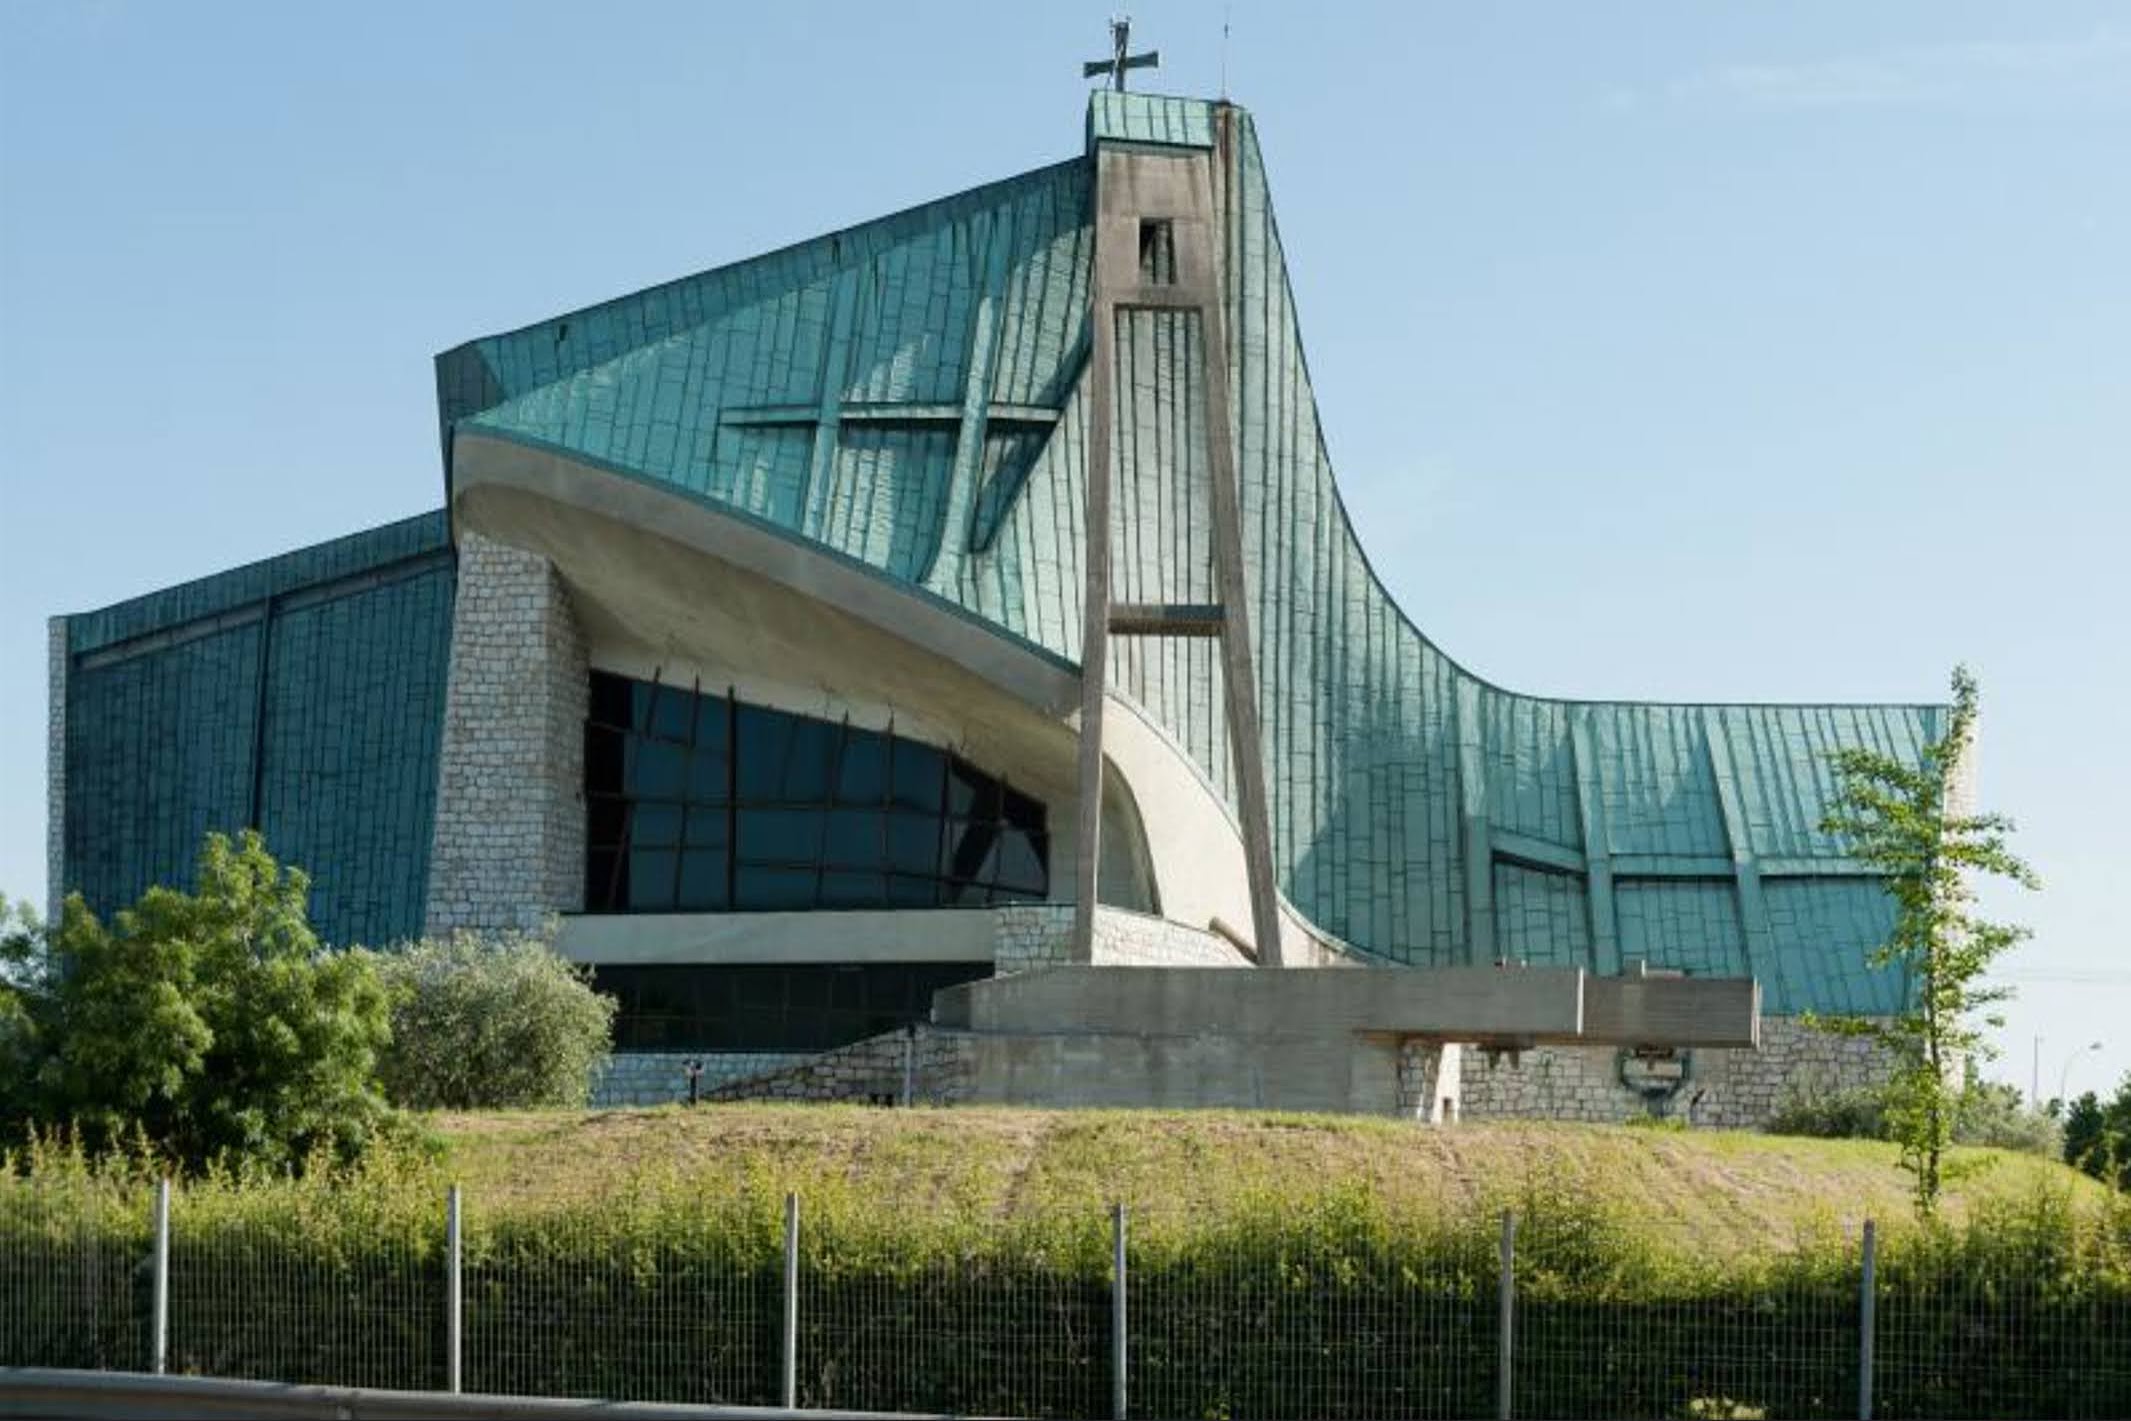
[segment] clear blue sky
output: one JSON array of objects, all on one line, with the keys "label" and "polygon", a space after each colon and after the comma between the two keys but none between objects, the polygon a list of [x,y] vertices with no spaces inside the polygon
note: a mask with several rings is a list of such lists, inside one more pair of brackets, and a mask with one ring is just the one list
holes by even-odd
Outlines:
[{"label": "clear blue sky", "polygon": [[[1218,94],[1226,10],[1228,91],[1257,113],[1335,463],[1373,559],[1417,621],[1476,671],[1536,692],[1672,698],[1929,699],[1961,658],[1983,677],[1985,801],[2016,814],[2047,891],[1998,905],[2034,925],[1998,1073],[2026,1085],[2037,1032],[2047,1096],[2069,1054],[2075,1091],[2131,1071],[2131,629],[2131,13],[2115,3],[1375,5],[1146,2],[1135,34],[1164,53],[1155,89]],[[1105,51],[1108,5],[292,4],[13,3],[0,21],[0,667],[0,888],[43,899],[44,621],[439,503],[430,356],[448,346],[1073,154],[1082,140],[1080,60]]]}]

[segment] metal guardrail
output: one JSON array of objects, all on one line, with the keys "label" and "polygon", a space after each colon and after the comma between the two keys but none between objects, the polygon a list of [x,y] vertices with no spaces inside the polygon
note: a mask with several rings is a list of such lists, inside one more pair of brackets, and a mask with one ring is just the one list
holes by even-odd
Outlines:
[{"label": "metal guardrail", "polygon": [[721,1421],[731,1418],[771,1421],[781,1418],[917,1418],[920,1414],[585,1400],[412,1391],[45,1368],[0,1368],[0,1417],[60,1421],[134,1421],[143,1417],[166,1421],[228,1421],[233,1418],[274,1418],[279,1421],[411,1421],[415,1418],[436,1418],[440,1421],[555,1421],[559,1418],[595,1418],[599,1421]]}]

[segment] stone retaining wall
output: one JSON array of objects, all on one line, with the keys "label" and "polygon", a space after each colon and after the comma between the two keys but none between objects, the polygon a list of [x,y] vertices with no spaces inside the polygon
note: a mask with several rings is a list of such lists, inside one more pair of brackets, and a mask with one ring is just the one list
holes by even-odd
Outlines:
[{"label": "stone retaining wall", "polygon": [[912,1030],[887,1033],[812,1057],[789,1067],[726,1084],[704,1098],[724,1101],[759,1100],[806,1102],[862,1102],[889,1105],[902,1103],[907,1079],[910,1087],[910,1105],[955,1105],[968,1097],[974,1050],[966,1034],[921,1026]]},{"label": "stone retaining wall", "polygon": [[[1470,1048],[1464,1052],[1461,1109],[1466,1119],[1558,1119],[1610,1123],[1651,1114],[1680,1117],[1697,1126],[1748,1128],[1761,1126],[1792,1097],[1877,1086],[1888,1078],[1889,1062],[1872,1042],[1810,1030],[1792,1018],[1764,1018],[1761,1050],[1697,1050],[1680,1052],[1676,1063],[1625,1061],[1629,1077],[1646,1083],[1648,1095],[1623,1083],[1624,1052],[1611,1048],[1543,1047],[1512,1056]],[[1676,1088],[1667,1078],[1677,1072]]]},{"label": "stone retaining wall", "polygon": [[722,1053],[677,1051],[673,1052],[617,1052],[594,1072],[590,1102],[594,1108],[646,1106],[686,1101],[688,1092],[684,1063],[698,1059],[703,1065],[698,1091],[703,1095],[733,1082],[779,1070],[812,1059],[809,1053]]}]

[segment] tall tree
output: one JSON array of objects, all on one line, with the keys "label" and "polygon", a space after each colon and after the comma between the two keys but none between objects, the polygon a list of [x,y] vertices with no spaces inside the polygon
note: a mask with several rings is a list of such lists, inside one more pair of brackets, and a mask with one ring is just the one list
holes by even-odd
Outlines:
[{"label": "tall tree", "polygon": [[2034,873],[2008,846],[2015,825],[2003,815],[1972,813],[1954,795],[1972,752],[1978,703],[1978,684],[1965,667],[1956,667],[1951,679],[1953,702],[1944,734],[1926,746],[1920,764],[1912,765],[1876,750],[1849,747],[1832,757],[1838,785],[1821,828],[1842,840],[1855,858],[1877,870],[1896,906],[1896,919],[1888,940],[1872,955],[1874,966],[1900,968],[1910,989],[1904,1010],[1887,1020],[1841,1016],[1816,1023],[1846,1034],[1873,1039],[1890,1053],[1895,1065],[1885,1093],[1887,1122],[1921,1213],[1933,1212],[1950,1171],[1946,1157],[1956,1122],[1963,1064],[1992,1054],[1980,1028],[2003,1024],[1993,1010],[2011,991],[1983,980],[1993,962],[2028,936],[2026,928],[1977,916],[1974,883],[1982,878],[2001,878],[2031,889],[2040,886]]}]

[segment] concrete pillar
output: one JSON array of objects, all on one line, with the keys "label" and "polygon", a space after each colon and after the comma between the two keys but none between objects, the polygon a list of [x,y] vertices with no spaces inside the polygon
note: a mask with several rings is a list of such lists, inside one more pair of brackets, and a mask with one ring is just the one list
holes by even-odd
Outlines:
[{"label": "concrete pillar", "polygon": [[550,913],[581,908],[584,876],[583,725],[588,706],[589,674],[585,644],[563,583],[546,558],[462,529],[425,927],[427,931],[533,929]]}]

